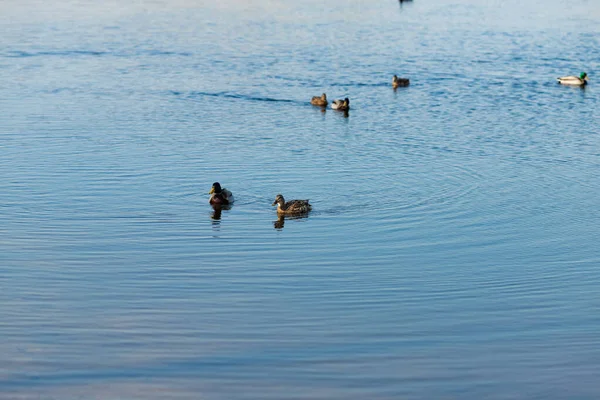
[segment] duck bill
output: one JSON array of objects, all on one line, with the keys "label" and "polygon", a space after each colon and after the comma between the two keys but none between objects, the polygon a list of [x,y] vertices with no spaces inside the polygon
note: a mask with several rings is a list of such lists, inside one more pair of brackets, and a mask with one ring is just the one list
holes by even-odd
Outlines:
[{"label": "duck bill", "polygon": [[272,206],[278,205],[277,204],[277,203],[275,200],[272,204]]},{"label": "duck bill", "polygon": [[212,194],[216,192],[215,191],[214,187],[212,188],[211,189],[208,193],[208,194]]}]

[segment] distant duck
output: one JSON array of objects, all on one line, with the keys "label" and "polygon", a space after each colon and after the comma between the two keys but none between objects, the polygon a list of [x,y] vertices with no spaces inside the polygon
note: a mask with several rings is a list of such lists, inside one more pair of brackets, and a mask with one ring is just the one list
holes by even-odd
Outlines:
[{"label": "distant duck", "polygon": [[326,107],[328,104],[327,98],[325,93],[324,93],[319,97],[320,96],[316,96],[312,97],[311,102],[312,105],[323,107]]},{"label": "distant duck", "polygon": [[210,196],[209,203],[212,205],[228,205],[234,202],[233,193],[225,188],[222,188],[219,182],[214,182],[211,189],[209,192]]},{"label": "distant duck", "polygon": [[332,109],[336,110],[345,111],[349,110],[350,106],[349,105],[349,100],[350,99],[346,98],[343,100],[334,100],[331,105]]},{"label": "distant duck", "polygon": [[278,194],[271,206],[278,206],[277,210],[278,214],[299,214],[308,213],[312,209],[312,205],[309,204],[309,200],[293,200],[286,202],[284,198],[281,194]]},{"label": "distant duck", "polygon": [[587,75],[587,73],[583,72],[582,71],[579,77],[575,76],[568,76],[557,78],[558,83],[565,85],[581,86],[586,85],[588,80]]},{"label": "distant duck", "polygon": [[398,88],[399,87],[405,87],[409,86],[410,82],[409,79],[405,78],[398,78],[397,75],[394,75],[392,81],[392,85],[394,89]]}]

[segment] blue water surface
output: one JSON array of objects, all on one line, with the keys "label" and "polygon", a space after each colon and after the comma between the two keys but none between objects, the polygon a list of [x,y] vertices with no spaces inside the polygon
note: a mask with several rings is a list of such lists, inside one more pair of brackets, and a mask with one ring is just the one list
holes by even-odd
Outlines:
[{"label": "blue water surface", "polygon": [[[558,1],[508,0],[320,1],[310,0],[94,2],[90,0],[8,1],[0,5],[0,399],[597,399],[600,395],[600,128],[600,3],[590,0]],[[272,202],[277,194],[310,200],[314,209],[306,218],[278,218]],[[215,180],[235,193],[236,205],[219,213],[209,207],[207,193]],[[310,106],[309,99],[324,92],[332,99],[349,97],[352,109],[346,114]],[[583,89],[557,85],[555,77],[588,72],[591,82]],[[410,87],[391,90],[392,74],[411,79]]]}]

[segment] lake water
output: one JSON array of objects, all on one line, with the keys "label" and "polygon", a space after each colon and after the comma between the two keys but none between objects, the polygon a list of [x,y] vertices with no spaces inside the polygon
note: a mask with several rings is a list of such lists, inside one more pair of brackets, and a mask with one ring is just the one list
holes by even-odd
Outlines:
[{"label": "lake water", "polygon": [[[122,2],[7,0],[0,5],[0,399],[597,399],[600,395],[600,119],[600,4],[596,0],[536,1],[417,0],[413,2],[341,0],[173,1]],[[279,220],[271,203],[279,192],[287,198],[309,198],[314,208],[307,218]],[[208,191],[215,180],[234,192],[236,204],[219,215],[208,205]],[[325,92],[330,99],[350,97],[349,114],[311,107],[310,98]],[[555,77],[587,71],[591,83],[584,89],[558,86]],[[409,87],[391,90],[392,74],[412,79]]]}]

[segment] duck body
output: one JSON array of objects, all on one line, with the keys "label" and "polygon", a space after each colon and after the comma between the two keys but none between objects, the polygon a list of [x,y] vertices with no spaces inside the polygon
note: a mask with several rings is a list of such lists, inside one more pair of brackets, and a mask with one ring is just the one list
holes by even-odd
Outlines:
[{"label": "duck body", "polygon": [[229,205],[233,203],[234,199],[232,192],[220,186],[219,182],[215,182],[209,192],[211,195],[208,202],[212,205]]},{"label": "duck body", "polygon": [[394,89],[398,88],[399,87],[405,87],[409,86],[410,82],[410,80],[406,78],[398,78],[397,75],[394,75],[392,81],[392,85]]},{"label": "duck body", "polygon": [[320,96],[316,96],[312,97],[311,102],[311,104],[316,106],[325,107],[328,105],[328,101],[325,93],[324,93],[319,97]]},{"label": "duck body", "polygon": [[582,86],[587,84],[588,78],[587,79],[587,74],[588,73],[582,72],[579,77],[575,76],[569,76],[561,77],[557,78],[557,82],[564,85],[578,86]]},{"label": "duck body", "polygon": [[312,209],[312,205],[309,204],[309,200],[291,200],[286,202],[284,198],[281,194],[278,194],[271,206],[278,206],[277,210],[278,214],[283,214],[287,215],[294,214],[301,214],[308,213]]},{"label": "duck body", "polygon": [[349,110],[350,106],[349,105],[349,100],[350,99],[346,98],[343,100],[334,100],[331,105],[332,109],[336,110],[345,111]]}]

